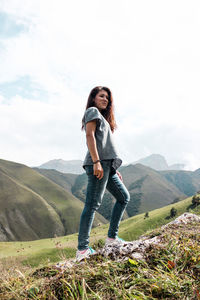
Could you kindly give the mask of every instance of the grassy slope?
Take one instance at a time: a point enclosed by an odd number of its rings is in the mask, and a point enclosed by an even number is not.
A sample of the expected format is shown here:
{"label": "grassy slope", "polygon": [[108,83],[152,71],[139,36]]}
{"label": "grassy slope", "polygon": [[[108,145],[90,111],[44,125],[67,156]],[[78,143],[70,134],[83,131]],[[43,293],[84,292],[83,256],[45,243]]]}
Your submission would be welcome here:
{"label": "grassy slope", "polygon": [[56,170],[52,169],[48,169],[32,168],[41,174],[48,178],[52,181],[59,185],[65,189],[71,192],[71,189],[75,182],[78,176],[77,174],[63,173],[60,172]]}
{"label": "grassy slope", "polygon": [[177,215],[175,218],[179,215],[180,215],[186,211],[192,211],[193,213],[200,214],[200,207],[199,207],[195,209],[188,209],[191,205],[191,197],[177,203],[169,205],[166,206],[149,212],[149,218],[144,219],[144,214],[137,215],[130,219],[125,220],[121,225],[120,229],[121,235],[123,238],[129,240],[136,239],[145,232],[161,226],[173,220],[169,218],[171,208],[173,207],[177,209]]}
{"label": "grassy slope", "polygon": [[[128,189],[132,193],[142,193],[141,201],[139,209],[139,212],[143,212],[147,211],[167,205],[173,201],[176,197],[181,196],[185,197],[183,193],[179,191],[177,187],[171,183],[163,176],[158,172],[148,167],[144,166],[140,164],[130,165],[126,167],[121,168],[121,172],[125,183]],[[141,184],[139,183],[141,179],[143,179]],[[134,184],[137,183],[139,184]]]}
{"label": "grassy slope", "polygon": [[[39,199],[46,203],[46,206],[51,207],[59,217],[63,225],[65,230],[65,234],[69,234],[77,231],[81,213],[83,208],[83,203],[69,192],[64,189],[55,183],[28,167],[24,165],[4,160],[0,160],[0,168],[3,175],[4,173],[4,177],[1,177],[3,181],[6,176],[10,179],[9,184],[7,181],[7,188],[4,180],[5,189],[4,187],[4,193],[5,194],[1,193],[1,204],[6,203],[8,212],[10,209],[9,204],[6,199],[8,198],[8,191],[10,194],[10,196],[16,205],[19,199],[13,199],[17,193],[15,188],[16,186],[18,191],[20,186],[21,197],[25,203],[27,198],[31,198],[34,194]],[[101,215],[97,214],[94,225],[101,223],[106,223],[106,221]],[[30,210],[35,208],[35,204],[34,199],[32,202],[32,208],[30,204]],[[12,188],[10,186],[10,181],[15,182],[15,187],[11,184]],[[30,197],[27,196],[27,193],[31,193]],[[46,227],[50,226],[48,221]],[[37,219],[36,221],[38,225],[39,224]],[[20,211],[20,205],[19,208]]]}
{"label": "grassy slope", "polygon": [[[58,237],[55,239],[46,239],[34,241],[26,242],[10,242],[0,243],[0,257],[1,261],[5,261],[6,258],[10,258],[12,255],[12,258],[16,257],[20,258],[22,262],[26,260],[27,265],[30,261],[31,264],[36,266],[45,262],[49,258],[49,262],[55,262],[55,258],[51,257],[50,253],[55,251],[55,249],[62,252],[61,250],[66,248],[70,248],[75,249],[77,245],[77,233],[72,235],[62,237]],[[152,229],[159,227],[164,224],[165,224],[172,220],[166,219],[169,215],[170,210],[173,205],[177,210],[177,215],[181,214],[187,210],[191,203],[191,197],[175,204],[151,211],[149,214],[149,218],[144,219],[144,214],[137,215],[121,222],[119,233],[120,236],[128,240],[132,240],[136,239],[141,235]],[[91,233],[91,244],[96,243],[97,241],[105,238],[108,229],[108,225],[103,225],[93,229]],[[194,213],[200,214],[200,207],[193,210]],[[46,254],[46,259],[44,262],[44,258],[40,253]],[[75,253],[75,250],[71,252],[71,257],[73,257]]]}
{"label": "grassy slope", "polygon": [[65,231],[62,223],[57,213],[42,197],[25,186],[17,182],[13,179],[4,173],[0,169],[0,187],[1,191],[0,202],[1,212],[0,210],[1,236],[1,240],[7,239],[10,240],[26,240],[43,238],[52,236],[52,234],[63,235]]}

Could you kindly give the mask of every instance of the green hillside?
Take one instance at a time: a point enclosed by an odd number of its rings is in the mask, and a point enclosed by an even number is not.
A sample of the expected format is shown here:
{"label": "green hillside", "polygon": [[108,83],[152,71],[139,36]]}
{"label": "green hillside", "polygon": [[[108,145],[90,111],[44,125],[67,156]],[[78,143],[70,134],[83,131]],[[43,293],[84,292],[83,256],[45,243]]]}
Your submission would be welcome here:
{"label": "green hillside", "polygon": [[63,173],[53,169],[48,169],[32,168],[44,176],[48,178],[52,181],[59,185],[65,189],[71,192],[72,187],[73,187],[78,176],[77,174],[65,173]]}
{"label": "green hillside", "polygon": [[[67,234],[77,232],[81,213],[83,208],[83,203],[69,192],[57,184],[43,176],[34,170],[24,165],[16,163],[10,161],[0,160],[0,217],[0,240],[28,240]],[[107,222],[101,215],[97,214],[95,219],[94,226]]]}
{"label": "green hillside", "polygon": [[0,240],[26,240],[43,238],[52,236],[52,233],[58,235],[63,235],[65,231],[62,223],[59,216],[53,208],[39,195],[10,177],[6,174],[0,169],[0,188],[1,192],[0,197],[0,221],[1,225],[0,230]]}
{"label": "green hillside", "polygon": [[[16,257],[21,269],[25,265],[38,266],[38,265],[50,262],[55,262],[63,259],[63,250],[68,249],[72,249],[67,252],[68,257],[74,257],[77,244],[77,233],[70,235],[48,239],[43,239],[34,241],[14,242],[0,242],[0,264],[2,261],[2,267],[3,269],[10,266],[10,261],[16,262]],[[149,212],[149,218],[144,218],[144,214],[140,214],[132,217],[121,222],[119,232],[119,236],[127,240],[134,240],[143,234],[151,230],[166,224],[175,218],[169,218],[171,208],[173,207],[177,209],[177,217],[186,211],[189,211],[200,215],[200,205],[195,208],[191,207],[191,197],[177,203],[160,208]],[[91,236],[91,244],[97,243],[97,241],[105,239],[109,225],[107,224],[92,229]]]}
{"label": "green hillside", "polygon": [[[70,234],[78,231],[78,226],[85,196],[87,177],[85,174],[80,175],[66,174],[53,170],[34,170],[24,165],[0,159],[0,241],[30,240]],[[125,184],[130,192],[131,199],[124,215],[123,219],[169,204],[176,198],[185,198],[187,193],[195,192],[200,189],[200,177],[198,169],[194,172],[180,171],[171,171],[159,172],[139,164],[120,168]],[[106,223],[110,218],[115,199],[107,192],[104,196],[102,204],[97,214],[94,223],[94,227],[100,224]]]}

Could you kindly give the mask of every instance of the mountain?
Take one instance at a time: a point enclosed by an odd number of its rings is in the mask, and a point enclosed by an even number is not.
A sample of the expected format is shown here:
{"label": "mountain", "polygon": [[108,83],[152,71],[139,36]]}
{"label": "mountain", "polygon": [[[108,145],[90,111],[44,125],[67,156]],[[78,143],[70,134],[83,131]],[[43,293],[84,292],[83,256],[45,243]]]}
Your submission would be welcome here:
{"label": "mountain", "polygon": [[184,168],[184,164],[174,164],[170,166],[168,165],[166,160],[165,157],[159,154],[153,154],[149,156],[141,159],[137,161],[132,163],[134,165],[138,163],[139,163],[152,168],[156,170],[183,170]]}
{"label": "mountain", "polygon": [[157,154],[153,154],[149,156],[141,159],[137,161],[132,163],[134,165],[139,163],[152,168],[156,170],[164,170],[168,169],[168,165],[165,159],[162,155]]}
{"label": "mountain", "polygon": [[191,196],[195,194],[200,188],[200,176],[198,176],[198,172],[196,170],[195,172],[189,171],[178,171],[173,170],[169,171],[160,171],[160,175],[161,173],[167,180],[173,184],[183,193],[187,196]]}
{"label": "mountain", "polygon": [[130,201],[127,207],[128,214],[130,216],[157,208],[159,208],[169,204],[176,198],[180,197],[185,199],[185,194],[178,189],[175,185],[170,182],[161,174],[157,171],[141,164],[134,165],[129,165],[125,167],[122,167],[120,171],[123,177],[124,182],[128,189],[130,193]]}
{"label": "mountain", "polygon": [[[130,193],[131,198],[124,215],[124,219],[134,215],[167,205],[174,201],[178,201],[196,193],[200,188],[200,181],[198,175],[198,170],[194,172],[188,171],[157,171],[141,164],[123,166],[119,169],[122,174],[124,182]],[[86,174],[76,175],[60,173],[54,170],[42,170],[43,174],[63,187],[68,189],[77,198],[84,202],[86,192],[87,178]],[[101,214],[108,220],[110,219],[112,210],[115,200],[108,192],[106,192],[103,199],[102,204],[98,211]],[[37,170],[41,173],[41,168]],[[71,182],[70,187],[67,182]]]}
{"label": "mountain", "polygon": [[194,173],[196,177],[200,179],[200,168],[196,170],[192,173]]}
{"label": "mountain", "polygon": [[51,160],[39,166],[38,167],[38,168],[45,169],[54,169],[60,172],[66,173],[81,174],[84,172],[82,165],[84,163],[80,160],[71,160],[67,161],[60,159],[53,159],[55,160]]}
{"label": "mountain", "polygon": [[[79,160],[70,160],[68,161],[60,159],[55,159],[47,162],[35,168],[40,169],[53,169],[63,173],[79,174],[83,174],[84,173],[83,166],[82,168],[83,161]],[[134,165],[139,163],[152,168],[156,170],[183,170],[184,168],[184,164],[174,164],[169,166],[167,163],[166,159],[162,155],[158,154],[153,154],[149,156],[141,159],[132,163],[130,163]]]}
{"label": "mountain", "polygon": [[[78,231],[78,226],[85,199],[87,181],[87,177],[85,173],[80,175],[67,173],[67,174],[51,169],[33,169],[21,164],[3,160],[0,160],[0,241],[23,240],[31,240],[63,235],[73,233]],[[131,198],[124,215],[123,220],[131,216],[164,206],[193,194],[200,190],[200,169],[193,172],[189,171],[157,171],[141,164],[123,166],[119,169],[122,174],[124,182],[130,193]],[[115,200],[107,191],[104,196],[103,202],[97,214],[94,222],[94,226],[107,222],[110,218]]]}
{"label": "mountain", "polygon": [[[10,161],[0,160],[0,241],[31,240],[63,235],[73,233],[78,231],[80,217],[83,207],[83,203],[68,191],[54,182],[45,177],[34,170],[24,165]],[[100,223],[106,223],[106,219],[97,213],[94,225],[95,227]]]}
{"label": "mountain", "polygon": [[184,170],[185,165],[183,164],[172,164],[174,165],[170,165],[168,168],[168,170]]}
{"label": "mountain", "polygon": [[48,169],[32,168],[44,176],[48,178],[52,181],[59,185],[65,189],[71,192],[72,192],[72,188],[74,185],[78,176],[79,176],[78,174],[64,173],[58,171],[53,169]]}

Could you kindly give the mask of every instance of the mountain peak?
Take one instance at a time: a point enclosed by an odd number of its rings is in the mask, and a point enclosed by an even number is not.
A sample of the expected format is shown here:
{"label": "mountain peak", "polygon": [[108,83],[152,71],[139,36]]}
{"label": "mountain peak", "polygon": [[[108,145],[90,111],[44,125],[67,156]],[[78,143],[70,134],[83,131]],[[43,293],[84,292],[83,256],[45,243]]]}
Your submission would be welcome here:
{"label": "mountain peak", "polygon": [[133,163],[131,164],[136,164],[140,163],[141,164],[149,167],[155,170],[161,171],[162,170],[183,170],[184,168],[184,164],[174,164],[170,166],[168,164],[164,156],[163,156],[159,154],[152,154]]}
{"label": "mountain peak", "polygon": [[83,173],[82,162],[81,160],[69,160],[57,159],[53,159],[39,166],[38,167],[38,168],[43,169],[54,169],[60,172],[64,173],[68,173],[79,174]]}
{"label": "mountain peak", "polygon": [[133,163],[134,164],[135,164],[139,163],[152,168],[156,170],[168,170],[168,165],[165,158],[162,155],[158,154],[151,154],[151,155],[141,159]]}

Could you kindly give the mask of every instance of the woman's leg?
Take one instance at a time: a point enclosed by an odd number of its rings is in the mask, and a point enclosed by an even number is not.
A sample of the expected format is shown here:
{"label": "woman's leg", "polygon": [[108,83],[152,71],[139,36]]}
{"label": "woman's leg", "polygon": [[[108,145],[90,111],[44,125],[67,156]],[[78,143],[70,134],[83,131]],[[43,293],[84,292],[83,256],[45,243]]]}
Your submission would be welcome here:
{"label": "woman's leg", "polygon": [[116,202],[113,208],[110,222],[110,226],[108,232],[108,237],[111,238],[116,238],[118,231],[120,222],[126,207],[130,199],[130,197],[129,193],[127,189],[123,183],[119,178],[119,177],[116,173],[114,174],[110,174],[106,187],[109,192],[116,198]]}
{"label": "woman's leg", "polygon": [[86,166],[86,172],[88,176],[88,182],[86,196],[86,200],[85,205],[83,211],[81,215],[79,228],[78,245],[78,250],[84,250],[88,248],[89,242],[90,231],[91,231],[93,220],[94,220],[95,212],[99,207],[101,204],[102,200],[108,180],[110,169],[110,162],[102,162],[102,166],[104,171],[104,175],[102,179],[100,180],[95,176],[93,174],[93,166]]}

